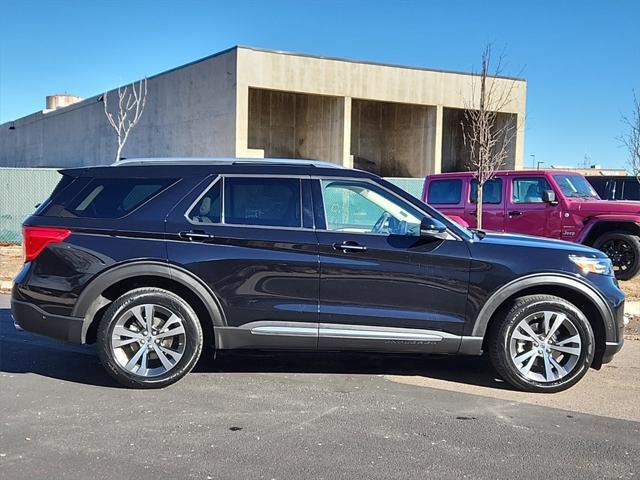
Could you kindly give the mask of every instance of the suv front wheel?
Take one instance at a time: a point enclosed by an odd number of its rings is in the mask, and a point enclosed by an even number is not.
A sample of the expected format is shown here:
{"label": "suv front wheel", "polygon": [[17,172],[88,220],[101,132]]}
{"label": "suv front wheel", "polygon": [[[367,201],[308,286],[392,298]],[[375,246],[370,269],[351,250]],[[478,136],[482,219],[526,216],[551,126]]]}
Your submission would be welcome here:
{"label": "suv front wheel", "polygon": [[101,360],[106,369],[119,383],[132,388],[161,388],[176,382],[192,370],[199,358],[202,348],[203,339],[201,326],[195,313],[188,303],[172,292],[158,288],[147,287],[135,289],[121,296],[109,306],[100,323],[97,338],[97,349]]}
{"label": "suv front wheel", "polygon": [[489,339],[489,353],[492,364],[501,377],[512,385],[519,389],[531,392],[552,393],[567,389],[579,381],[587,372],[593,360],[594,354],[594,338],[591,326],[582,312],[574,305],[559,297],[547,295],[532,295],[518,298],[500,323],[493,326]]}

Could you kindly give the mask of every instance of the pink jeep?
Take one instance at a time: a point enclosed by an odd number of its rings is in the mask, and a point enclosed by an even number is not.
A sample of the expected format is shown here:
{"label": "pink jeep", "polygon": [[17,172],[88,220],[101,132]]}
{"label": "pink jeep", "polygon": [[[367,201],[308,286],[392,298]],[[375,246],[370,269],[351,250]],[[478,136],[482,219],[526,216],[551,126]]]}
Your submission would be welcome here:
{"label": "pink jeep", "polygon": [[[483,191],[483,229],[501,232],[527,234],[559,239],[585,244],[600,249],[611,258],[617,279],[627,280],[635,276],[640,269],[640,202],[601,200],[588,181],[581,174],[557,170],[521,170],[517,171],[500,171],[493,180],[486,182]],[[476,226],[475,212],[476,208],[477,183],[470,172],[435,174],[426,178],[421,199],[455,220],[459,218],[472,227]]]}

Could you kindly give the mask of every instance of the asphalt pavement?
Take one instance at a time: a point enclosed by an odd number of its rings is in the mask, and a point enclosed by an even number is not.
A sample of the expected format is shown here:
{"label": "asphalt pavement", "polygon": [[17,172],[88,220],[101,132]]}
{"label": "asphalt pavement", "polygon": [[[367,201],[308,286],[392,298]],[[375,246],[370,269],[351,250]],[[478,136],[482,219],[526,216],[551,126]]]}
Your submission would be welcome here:
{"label": "asphalt pavement", "polygon": [[[13,329],[6,296],[0,296],[0,479],[65,478],[73,479],[102,478],[257,478],[276,479],[327,478],[440,478],[534,478],[636,478],[640,472],[640,422],[612,414],[616,409],[597,409],[591,415],[571,405],[595,402],[588,388],[570,402],[558,402],[562,408],[553,408],[555,395],[544,395],[544,407],[525,397],[514,401],[505,385],[494,380],[490,368],[482,358],[393,356],[348,354],[222,354],[214,361],[209,354],[187,378],[165,390],[137,391],[118,387],[102,369],[93,348],[65,344]],[[619,369],[639,368],[625,363]],[[590,381],[599,386],[597,373]]]}

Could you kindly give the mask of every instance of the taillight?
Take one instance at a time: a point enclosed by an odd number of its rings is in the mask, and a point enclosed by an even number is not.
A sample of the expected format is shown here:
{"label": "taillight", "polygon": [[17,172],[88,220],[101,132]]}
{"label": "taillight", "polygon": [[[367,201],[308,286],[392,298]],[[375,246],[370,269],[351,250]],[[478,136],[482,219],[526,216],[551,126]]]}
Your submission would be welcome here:
{"label": "taillight", "polygon": [[23,226],[23,241],[24,263],[34,260],[48,244],[60,242],[67,238],[71,232],[67,229],[31,226]]}

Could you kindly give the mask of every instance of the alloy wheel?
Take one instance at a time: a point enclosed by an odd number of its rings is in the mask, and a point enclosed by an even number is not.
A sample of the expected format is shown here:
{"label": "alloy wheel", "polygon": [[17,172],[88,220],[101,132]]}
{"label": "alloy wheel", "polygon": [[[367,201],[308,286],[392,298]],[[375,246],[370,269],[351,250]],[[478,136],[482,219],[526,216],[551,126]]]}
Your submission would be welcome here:
{"label": "alloy wheel", "polygon": [[183,320],[180,316],[163,306],[152,304],[144,304],[134,306],[124,312],[116,322],[111,337],[111,347],[114,357],[121,367],[130,373],[143,377],[156,377],[164,374],[175,367],[185,353],[186,335]]}
{"label": "alloy wheel", "polygon": [[521,374],[529,380],[546,383],[557,381],[569,375],[575,368],[582,354],[582,342],[579,332],[574,323],[565,313],[558,311],[541,311],[530,315],[518,323],[510,338],[510,354],[511,360]]}
{"label": "alloy wheel", "polygon": [[635,253],[631,244],[624,240],[616,238],[617,239],[611,239],[602,244],[600,248],[611,260],[614,267],[619,270],[625,271],[632,267],[635,261]]}

